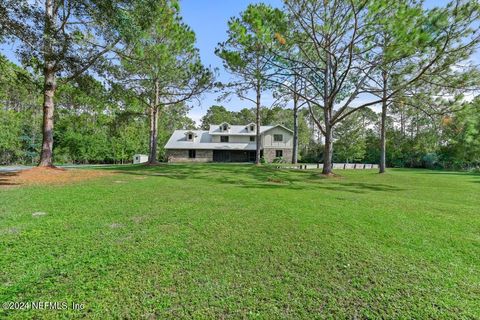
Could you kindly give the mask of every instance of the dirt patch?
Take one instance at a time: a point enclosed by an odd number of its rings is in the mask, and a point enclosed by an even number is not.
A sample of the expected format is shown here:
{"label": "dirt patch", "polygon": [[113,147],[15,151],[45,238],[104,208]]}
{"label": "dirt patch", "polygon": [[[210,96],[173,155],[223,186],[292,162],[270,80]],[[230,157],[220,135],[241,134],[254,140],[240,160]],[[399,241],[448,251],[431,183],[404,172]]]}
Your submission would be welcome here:
{"label": "dirt patch", "polygon": [[333,173],[334,172],[327,174],[320,174],[321,177],[328,178],[343,178],[343,176],[339,174]]}
{"label": "dirt patch", "polygon": [[16,172],[0,173],[0,187],[6,187],[26,185],[60,185],[93,179],[105,176],[112,175],[112,173],[98,170],[69,169],[44,167],[37,167],[32,169]]}
{"label": "dirt patch", "polygon": [[285,182],[281,179],[277,178],[268,177],[267,181],[271,183],[282,184]]}

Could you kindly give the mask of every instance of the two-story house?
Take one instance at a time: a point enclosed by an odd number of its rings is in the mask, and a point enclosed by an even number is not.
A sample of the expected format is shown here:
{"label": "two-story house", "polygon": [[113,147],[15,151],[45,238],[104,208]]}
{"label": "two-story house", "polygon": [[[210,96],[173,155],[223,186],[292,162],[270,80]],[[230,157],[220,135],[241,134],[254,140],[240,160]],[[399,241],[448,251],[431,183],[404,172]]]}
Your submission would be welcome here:
{"label": "two-story house", "polygon": [[[209,130],[175,130],[165,146],[168,162],[255,162],[256,140],[256,126],[253,122],[247,125],[231,125],[227,123],[223,123],[219,125],[211,125]],[[293,132],[289,129],[281,125],[260,126],[260,138],[261,154],[267,162],[271,162],[276,158],[282,158],[290,162],[292,156],[293,138]]]}

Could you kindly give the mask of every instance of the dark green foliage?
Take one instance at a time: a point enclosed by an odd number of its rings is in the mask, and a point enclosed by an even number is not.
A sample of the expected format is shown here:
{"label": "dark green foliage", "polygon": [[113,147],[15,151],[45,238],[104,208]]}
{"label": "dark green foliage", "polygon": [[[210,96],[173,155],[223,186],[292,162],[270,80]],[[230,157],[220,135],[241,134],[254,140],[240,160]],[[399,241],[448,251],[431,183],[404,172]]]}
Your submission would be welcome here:
{"label": "dark green foliage", "polygon": [[5,164],[17,162],[30,163],[36,159],[38,155],[38,148],[41,141],[40,126],[40,111],[38,105],[39,101],[38,88],[38,83],[30,74],[23,69],[8,61],[4,56],[0,55],[0,164]]}
{"label": "dark green foliage", "polygon": [[[148,126],[147,117],[135,103],[140,104],[134,99],[115,88],[107,89],[100,82],[89,76],[83,76],[61,87],[58,92],[55,134],[56,143],[54,149],[57,163],[123,163],[132,161],[133,155],[139,153],[148,153]],[[3,62],[0,78],[0,164],[34,164],[38,162],[41,140],[41,109],[39,105],[40,93],[34,77],[12,63],[1,60]],[[175,128],[184,127],[192,127],[193,121],[186,116],[189,110],[184,104],[174,105],[167,109],[161,121],[158,146],[161,158],[163,154],[163,147]]]}
{"label": "dark green foliage", "polygon": [[[201,129],[208,130],[210,125],[219,124],[226,122],[232,125],[236,125],[247,124],[254,121],[255,116],[251,113],[251,119],[250,116],[247,122],[239,123],[236,112],[229,111],[223,106],[217,105],[213,105],[208,109],[206,114],[202,117],[201,122]],[[249,113],[251,112],[247,109]]]}
{"label": "dark green foliage", "polygon": [[[344,162],[348,163],[364,161],[367,155],[367,142],[368,134],[371,133],[372,128],[378,127],[379,117],[376,113],[369,109],[365,109],[357,112],[346,118],[339,123],[334,134],[335,141],[334,144],[334,158],[335,162]],[[379,161],[375,159],[375,162]]]}
{"label": "dark green foliage", "polygon": [[480,98],[478,98],[470,104],[469,104],[462,110],[456,113],[451,117],[444,117],[442,122],[443,128],[442,132],[445,144],[441,146],[438,158],[438,162],[444,167],[462,169],[480,169]]}

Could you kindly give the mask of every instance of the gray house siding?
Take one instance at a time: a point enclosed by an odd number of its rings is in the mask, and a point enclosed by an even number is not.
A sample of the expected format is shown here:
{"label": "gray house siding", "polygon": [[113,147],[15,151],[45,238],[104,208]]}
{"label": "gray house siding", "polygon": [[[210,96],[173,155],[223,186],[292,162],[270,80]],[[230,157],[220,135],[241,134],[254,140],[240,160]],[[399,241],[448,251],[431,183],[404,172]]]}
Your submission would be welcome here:
{"label": "gray house siding", "polygon": [[169,162],[213,162],[213,150],[201,150],[191,149],[195,151],[195,158],[189,158],[189,150],[181,149],[170,149],[166,151],[166,155]]}
{"label": "gray house siding", "polygon": [[[282,159],[289,162],[292,158],[293,136],[291,132],[282,127],[275,127],[265,132],[262,136],[262,143],[263,153],[264,159],[268,162],[272,162],[276,157],[277,151],[281,151],[282,155]],[[275,141],[275,135],[282,135],[282,141]]]}
{"label": "gray house siding", "polygon": [[273,162],[273,160],[277,158],[276,155],[277,151],[282,151],[282,159],[288,162],[291,161],[292,157],[292,149],[290,148],[264,148],[263,151],[264,159],[268,162]]}
{"label": "gray house siding", "polygon": [[[287,130],[282,127],[277,127],[272,129],[271,129],[266,132],[262,135],[262,147],[265,148],[292,148],[293,146],[293,135]],[[274,138],[275,135],[282,135],[282,141],[275,141]]]}

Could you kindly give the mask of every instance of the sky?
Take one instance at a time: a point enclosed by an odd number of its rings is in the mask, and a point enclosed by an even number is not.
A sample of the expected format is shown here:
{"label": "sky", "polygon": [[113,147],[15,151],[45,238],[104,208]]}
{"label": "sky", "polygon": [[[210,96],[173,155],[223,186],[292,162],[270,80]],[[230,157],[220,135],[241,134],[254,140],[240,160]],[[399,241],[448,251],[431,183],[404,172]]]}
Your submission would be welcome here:
{"label": "sky", "polygon": [[[215,55],[214,50],[218,43],[226,40],[227,23],[230,18],[234,16],[238,16],[251,3],[263,2],[271,5],[274,7],[282,7],[283,0],[184,0],[180,0],[181,12],[185,23],[189,25],[196,34],[197,41],[196,45],[200,52],[201,57],[204,64],[213,68],[218,68],[218,76],[217,81],[227,81],[234,79],[224,70],[221,60]],[[233,96],[228,100],[216,101],[221,93],[207,92],[202,95],[200,99],[189,102],[189,104],[192,108],[189,115],[200,126],[200,119],[206,112],[210,106],[217,104],[225,106],[228,110],[237,111],[243,108],[249,108],[254,107],[250,101],[243,101],[238,98]],[[0,45],[0,51],[8,57],[11,61],[17,62],[12,45]],[[446,4],[447,0],[426,0],[425,6],[429,8],[436,6],[442,6]],[[273,99],[270,94],[265,94],[262,98],[262,105],[267,106],[271,106]],[[480,53],[473,59],[480,62]]]}

